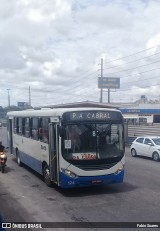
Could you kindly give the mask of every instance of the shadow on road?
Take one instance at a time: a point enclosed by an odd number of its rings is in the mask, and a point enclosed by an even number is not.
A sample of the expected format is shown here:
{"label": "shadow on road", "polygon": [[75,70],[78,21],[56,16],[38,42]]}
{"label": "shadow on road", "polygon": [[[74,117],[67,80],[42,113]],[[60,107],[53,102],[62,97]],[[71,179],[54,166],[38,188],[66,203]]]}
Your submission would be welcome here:
{"label": "shadow on road", "polygon": [[[52,188],[63,195],[65,197],[83,197],[91,195],[111,194],[116,194],[133,191],[137,188],[137,186],[133,184],[126,182],[119,184],[112,184],[104,186],[98,186],[84,187],[67,189],[63,189],[54,184],[50,187]],[[26,165],[24,164],[21,166],[26,169],[28,171],[33,174],[41,180],[43,181],[43,176],[42,176],[38,173]],[[14,169],[8,167],[8,171],[14,171]],[[32,187],[38,187],[38,184],[34,184],[36,185],[32,185]],[[23,178],[27,178],[28,176],[24,174]],[[11,159],[15,162],[17,161],[15,159]],[[7,173],[7,169],[6,167],[6,171]]]}
{"label": "shadow on road", "polygon": [[[43,180],[43,179],[42,175],[41,175],[28,166],[23,163],[22,162],[22,167],[21,165],[20,169],[21,167],[25,169],[36,176],[37,177],[42,180]],[[16,159],[14,158],[11,160],[17,164]],[[14,170],[14,169],[13,168],[13,170]],[[24,176],[25,178],[25,175]]]}
{"label": "shadow on road", "polygon": [[55,189],[61,193],[66,197],[80,197],[92,195],[109,194],[115,194],[122,193],[126,192],[133,191],[138,187],[136,186],[126,182],[125,182],[121,184],[102,186],[97,186],[87,187],[79,188],[65,189],[61,189],[57,187]]}
{"label": "shadow on road", "polygon": [[[6,165],[5,170],[3,174],[5,174],[9,172],[15,171],[15,169],[8,166],[7,167]],[[1,170],[0,172],[1,174]]]}

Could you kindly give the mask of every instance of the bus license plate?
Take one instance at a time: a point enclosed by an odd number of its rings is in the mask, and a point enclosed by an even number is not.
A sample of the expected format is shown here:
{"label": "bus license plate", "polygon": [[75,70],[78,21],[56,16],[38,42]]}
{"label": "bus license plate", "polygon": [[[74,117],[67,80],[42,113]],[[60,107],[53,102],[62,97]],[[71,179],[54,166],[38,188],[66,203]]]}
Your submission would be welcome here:
{"label": "bus license plate", "polygon": [[97,180],[92,180],[92,184],[101,184],[103,181],[99,179]]}

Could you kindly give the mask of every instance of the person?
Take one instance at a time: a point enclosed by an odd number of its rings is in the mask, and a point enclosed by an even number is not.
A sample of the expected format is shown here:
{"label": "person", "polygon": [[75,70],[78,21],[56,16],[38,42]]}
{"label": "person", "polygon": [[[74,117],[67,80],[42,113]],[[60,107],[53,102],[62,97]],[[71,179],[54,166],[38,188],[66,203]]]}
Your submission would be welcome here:
{"label": "person", "polygon": [[[5,146],[2,145],[2,141],[0,141],[0,155],[5,154],[5,164],[7,160],[7,156]],[[3,152],[5,153],[2,153]]]}
{"label": "person", "polygon": [[0,152],[4,152],[5,151],[5,147],[2,145],[2,141],[0,141]]}
{"label": "person", "polygon": [[71,145],[74,153],[77,149],[79,152],[80,148],[80,138],[78,132],[76,128],[77,127],[73,125],[71,128],[70,132],[69,137],[71,140]]}

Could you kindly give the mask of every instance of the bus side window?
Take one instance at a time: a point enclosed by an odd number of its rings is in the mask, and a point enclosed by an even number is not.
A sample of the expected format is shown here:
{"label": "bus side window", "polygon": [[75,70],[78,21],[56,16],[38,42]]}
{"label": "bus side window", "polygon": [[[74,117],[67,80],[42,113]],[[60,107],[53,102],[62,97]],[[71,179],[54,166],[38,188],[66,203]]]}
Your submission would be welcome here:
{"label": "bus side window", "polygon": [[23,120],[20,116],[20,118],[17,118],[17,122],[18,126],[17,129],[17,133],[20,135],[22,135],[23,127],[23,122],[22,124]]}
{"label": "bus side window", "polygon": [[30,119],[29,118],[25,118],[24,121],[24,136],[29,137],[30,137]]}
{"label": "bus side window", "polygon": [[15,116],[14,121],[14,133],[15,135],[18,131],[17,127],[18,128],[17,118]]}
{"label": "bus side window", "polygon": [[41,118],[40,121],[39,136],[41,141],[47,143],[49,143],[49,118]]}
{"label": "bus side window", "polygon": [[31,136],[33,139],[38,140],[39,138],[39,134],[38,130],[39,124],[39,118],[35,118],[37,117],[33,118],[32,117],[31,124]]}

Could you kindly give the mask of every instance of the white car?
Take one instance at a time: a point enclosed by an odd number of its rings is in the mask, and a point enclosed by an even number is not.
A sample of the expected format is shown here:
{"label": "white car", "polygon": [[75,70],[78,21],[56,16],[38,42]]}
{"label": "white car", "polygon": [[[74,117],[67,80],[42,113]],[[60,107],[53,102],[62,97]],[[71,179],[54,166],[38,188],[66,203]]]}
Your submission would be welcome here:
{"label": "white car", "polygon": [[151,157],[153,160],[158,161],[160,160],[160,137],[152,136],[148,136],[146,137],[137,137],[133,142],[130,149],[131,151],[131,155],[134,157],[138,155],[142,156]]}

